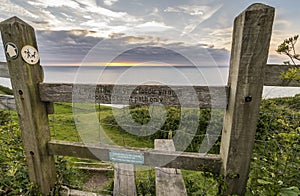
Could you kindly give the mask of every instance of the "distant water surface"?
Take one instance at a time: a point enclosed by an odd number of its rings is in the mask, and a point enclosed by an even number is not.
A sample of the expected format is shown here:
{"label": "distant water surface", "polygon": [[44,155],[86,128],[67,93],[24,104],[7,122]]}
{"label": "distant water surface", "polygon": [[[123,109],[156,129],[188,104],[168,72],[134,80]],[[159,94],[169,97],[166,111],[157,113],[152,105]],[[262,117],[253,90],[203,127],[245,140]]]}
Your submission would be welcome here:
{"label": "distant water surface", "polygon": [[[44,66],[45,82],[52,83],[88,83],[93,84],[97,83],[108,84],[153,84],[176,85],[198,85],[221,86],[227,83],[229,69],[227,66],[215,67],[194,67],[180,66],[176,67],[168,66],[157,66],[149,67],[145,66],[125,67],[104,67],[100,66],[98,67],[94,66],[90,67],[86,66]],[[300,88],[294,87],[264,87],[263,99],[265,98],[293,96],[296,94],[300,94]],[[11,86],[9,79],[0,78],[0,84],[9,87]]]}

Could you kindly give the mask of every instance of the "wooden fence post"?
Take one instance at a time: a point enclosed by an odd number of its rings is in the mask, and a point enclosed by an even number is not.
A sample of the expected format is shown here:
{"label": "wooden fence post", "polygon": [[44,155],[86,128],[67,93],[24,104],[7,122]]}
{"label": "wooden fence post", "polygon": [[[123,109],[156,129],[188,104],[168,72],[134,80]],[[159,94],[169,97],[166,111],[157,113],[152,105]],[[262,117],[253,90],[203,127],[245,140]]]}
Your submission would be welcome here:
{"label": "wooden fence post", "polygon": [[[5,50],[7,62],[11,79],[12,85],[22,133],[22,137],[29,173],[30,180],[38,185],[39,185],[40,191],[45,195],[49,194],[50,189],[55,183],[56,179],[54,158],[48,154],[47,148],[47,144],[50,139],[48,116],[46,110],[46,103],[40,101],[39,95],[38,84],[43,81],[43,71],[38,60],[38,52],[30,49],[35,48],[37,51],[37,44],[34,29],[23,21],[16,17],[14,17],[2,22],[0,25],[3,43]],[[21,53],[21,49],[27,45],[34,47],[24,51],[23,51],[26,55],[23,60]],[[25,62],[26,57],[29,61]]]}
{"label": "wooden fence post", "polygon": [[228,84],[230,88],[230,94],[228,106],[224,119],[224,125],[222,135],[222,141],[220,153],[223,161],[222,173],[224,174],[227,187],[227,194],[234,194],[243,195],[245,194],[250,162],[255,139],[256,128],[258,119],[264,81],[264,70],[267,60],[274,16],[274,8],[261,4],[254,4],[249,7],[235,19],[234,26],[232,47],[231,51],[230,70]]}

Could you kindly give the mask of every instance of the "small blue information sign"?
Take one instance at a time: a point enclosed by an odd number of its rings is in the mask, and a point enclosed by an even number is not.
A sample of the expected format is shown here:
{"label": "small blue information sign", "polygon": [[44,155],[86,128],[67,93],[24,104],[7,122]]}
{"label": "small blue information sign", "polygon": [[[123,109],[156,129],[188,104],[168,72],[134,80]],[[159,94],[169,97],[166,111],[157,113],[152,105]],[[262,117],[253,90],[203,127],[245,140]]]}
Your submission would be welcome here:
{"label": "small blue information sign", "polygon": [[110,151],[109,154],[109,158],[111,162],[127,163],[130,164],[138,164],[143,165],[144,163],[144,154],[142,153],[131,152],[119,151]]}

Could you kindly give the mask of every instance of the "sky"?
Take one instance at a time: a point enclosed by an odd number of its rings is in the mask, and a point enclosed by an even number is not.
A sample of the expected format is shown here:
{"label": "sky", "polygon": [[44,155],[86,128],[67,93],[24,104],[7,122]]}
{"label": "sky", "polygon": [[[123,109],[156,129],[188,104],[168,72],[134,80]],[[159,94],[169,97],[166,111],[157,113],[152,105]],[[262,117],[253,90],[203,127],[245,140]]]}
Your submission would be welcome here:
{"label": "sky", "polygon": [[[82,65],[158,65],[162,64],[177,65],[183,65],[194,64],[206,66],[214,65],[223,66],[228,66],[232,39],[233,22],[235,17],[253,3],[263,3],[275,7],[276,11],[268,63],[280,63],[288,59],[275,53],[276,47],[286,38],[300,33],[299,19],[300,15],[299,9],[300,5],[300,0],[269,0],[261,1],[243,0],[239,1],[225,0],[115,0],[0,0],[0,22],[15,15],[35,28],[37,37],[39,51],[42,65],[47,66]],[[3,49],[1,47],[0,56],[0,61],[5,61]],[[298,43],[298,52],[300,48]]]}

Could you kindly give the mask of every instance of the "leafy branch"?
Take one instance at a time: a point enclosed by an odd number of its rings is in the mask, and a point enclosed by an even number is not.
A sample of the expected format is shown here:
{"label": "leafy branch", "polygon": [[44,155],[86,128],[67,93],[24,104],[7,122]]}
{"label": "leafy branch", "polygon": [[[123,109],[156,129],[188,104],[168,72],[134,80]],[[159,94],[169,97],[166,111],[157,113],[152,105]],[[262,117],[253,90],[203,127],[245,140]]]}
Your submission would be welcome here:
{"label": "leafy branch", "polygon": [[286,72],[282,72],[280,78],[281,80],[286,81],[289,83],[292,81],[300,82],[300,68],[297,66],[296,61],[300,61],[300,54],[297,54],[296,51],[295,46],[299,37],[299,35],[295,35],[294,37],[291,37],[285,40],[284,41],[284,42],[279,45],[276,51],[277,52],[280,54],[281,54],[285,55],[289,57],[290,61],[285,61],[284,64],[287,65],[294,65],[293,67],[288,69]]}

